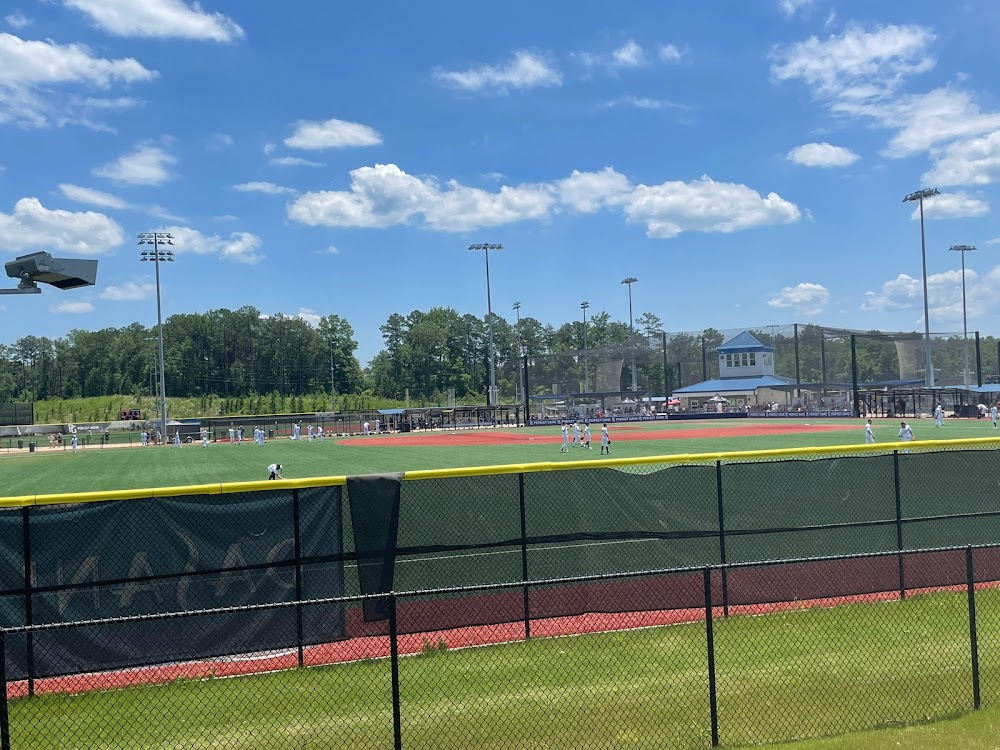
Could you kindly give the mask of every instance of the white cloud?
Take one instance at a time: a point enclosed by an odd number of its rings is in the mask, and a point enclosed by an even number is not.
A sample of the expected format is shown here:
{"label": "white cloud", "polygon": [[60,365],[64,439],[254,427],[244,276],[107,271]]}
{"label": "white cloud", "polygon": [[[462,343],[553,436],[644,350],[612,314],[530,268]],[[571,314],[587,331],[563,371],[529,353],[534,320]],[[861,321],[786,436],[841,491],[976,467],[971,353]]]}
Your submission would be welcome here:
{"label": "white cloud", "polygon": [[84,12],[100,28],[114,35],[129,37],[179,38],[223,42],[231,42],[243,37],[244,33],[240,26],[227,17],[219,13],[206,13],[196,2],[190,5],[180,0],[70,0],[63,0],[66,6]]}
{"label": "white cloud", "polygon": [[442,186],[435,177],[421,178],[407,174],[394,164],[379,165],[352,170],[350,190],[309,192],[289,204],[288,215],[292,220],[311,225],[381,228],[405,223],[442,231],[459,232],[529,220],[545,219],[561,209],[590,213],[604,208],[621,208],[630,222],[646,223],[649,237],[669,238],[686,231],[730,232],[758,225],[796,222],[801,216],[797,206],[772,193],[765,198],[744,185],[714,182],[707,177],[690,183],[671,182],[650,186],[631,186],[627,178],[610,168],[594,173],[576,172],[557,182],[502,186],[495,193],[449,181]]}
{"label": "white cloud", "polygon": [[423,179],[407,174],[393,164],[371,166],[351,171],[351,190],[313,192],[302,195],[289,206],[289,218],[311,225],[367,227],[371,228],[410,223],[420,217],[427,227],[444,231],[464,231],[480,227],[496,226],[532,218],[541,218],[547,215],[555,200],[548,188],[535,186],[501,187],[498,194],[463,186],[451,180],[443,189],[434,178]]}
{"label": "white cloud", "polygon": [[855,115],[870,118],[879,126],[896,130],[885,152],[890,157],[897,158],[913,155],[958,138],[975,136],[1000,128],[1000,113],[982,113],[969,92],[946,87],[920,94],[901,96],[888,101],[864,102],[841,102],[834,105],[834,111],[841,114]]}
{"label": "white cloud", "polygon": [[207,150],[214,152],[218,152],[227,150],[231,148],[235,145],[235,140],[230,134],[218,132],[213,134],[207,139],[206,146]]}
{"label": "white cloud", "polygon": [[812,315],[821,312],[829,301],[830,293],[824,286],[814,283],[804,282],[792,287],[784,287],[773,297],[767,301],[768,306],[781,309],[790,308],[804,315]]}
{"label": "white cloud", "polygon": [[600,68],[610,72],[627,68],[637,68],[647,66],[656,59],[664,63],[676,63],[682,59],[683,53],[678,47],[672,44],[660,44],[653,55],[631,38],[626,43],[609,53],[605,52],[601,53],[584,51],[571,53],[570,58],[588,68]]}
{"label": "white cloud", "polygon": [[174,240],[174,253],[190,252],[201,255],[212,254],[226,259],[251,264],[259,262],[264,256],[258,253],[262,243],[261,238],[248,232],[233,232],[227,240],[217,235],[206,235],[195,229],[187,227],[174,226],[156,230],[171,233]]}
{"label": "white cloud", "polygon": [[[920,279],[901,274],[896,278],[883,283],[878,291],[867,291],[861,310],[876,312],[892,312],[913,310],[916,314],[915,322],[923,322],[923,287]],[[958,268],[941,273],[928,275],[928,306],[931,320],[936,330],[941,330],[941,326],[954,324],[959,328],[962,321],[962,272]],[[1000,313],[1000,299],[994,291],[1000,283],[1000,266],[996,266],[983,275],[978,274],[972,267],[966,266],[966,303],[968,318],[973,319]]]}
{"label": "white cloud", "polygon": [[929,29],[913,25],[901,26],[887,25],[868,32],[856,25],[841,33],[822,40],[815,36],[787,47],[775,47],[771,53],[771,73],[777,81],[801,79],[819,96],[850,101],[863,101],[895,91],[906,76],[930,70],[936,64],[927,49],[935,37]]}
{"label": "white cloud", "polygon": [[174,156],[158,146],[146,144],[140,146],[134,151],[92,171],[95,175],[107,178],[118,184],[154,186],[161,185],[174,177],[170,170],[177,160]]}
{"label": "white cloud", "polygon": [[836,116],[868,119],[878,127],[893,131],[884,153],[891,158],[900,158],[929,151],[935,166],[923,176],[932,185],[990,184],[1000,178],[1000,112],[983,112],[973,94],[952,84],[920,93],[900,93],[901,86],[908,76],[930,70],[935,64],[929,48],[935,37],[928,28],[911,26],[881,26],[870,33],[854,25],[843,33],[822,41],[815,37],[788,47],[775,47],[771,54],[771,73],[777,81],[796,79],[803,80]]}
{"label": "white cloud", "polygon": [[273,183],[267,182],[252,181],[250,182],[239,184],[233,186],[235,190],[243,192],[256,192],[271,195],[290,194],[294,195],[300,192],[292,188],[278,185]]}
{"label": "white cloud", "polygon": [[335,255],[340,253],[339,249],[335,246],[331,245],[323,252],[327,254]]}
{"label": "white cloud", "polygon": [[581,172],[574,170],[569,177],[555,182],[560,202],[574,211],[591,213],[605,207],[621,205],[626,202],[633,189],[627,177],[609,167],[599,172]]}
{"label": "white cloud", "polygon": [[436,67],[432,73],[433,77],[443,85],[465,91],[491,90],[504,93],[511,89],[525,89],[539,87],[549,87],[562,85],[562,74],[546,62],[542,57],[527,51],[518,51],[510,61],[505,64],[496,66],[486,65],[462,71],[449,71]]}
{"label": "white cloud", "polygon": [[37,198],[23,198],[16,203],[12,214],[0,213],[0,250],[17,252],[42,250],[63,252],[71,254],[91,255],[109,252],[123,244],[125,238],[122,227],[105,215],[94,212],[73,212],[62,210],[52,210],[45,208]]}
{"label": "white cloud", "polygon": [[820,143],[811,143],[798,146],[792,149],[787,155],[787,159],[803,166],[822,167],[838,167],[847,166],[857,161],[860,157],[848,148],[836,146],[824,142]]}
{"label": "white cloud", "polygon": [[179,217],[174,216],[161,206],[153,205],[149,206],[134,204],[112,194],[71,184],[64,183],[59,185],[60,192],[68,199],[77,202],[109,209],[135,211],[145,213],[166,220],[179,220]]}
{"label": "white cloud", "polygon": [[642,47],[633,40],[629,40],[626,44],[612,52],[612,64],[617,67],[639,67],[646,64],[646,56]]}
{"label": "white cloud", "polygon": [[664,62],[676,62],[681,60],[683,55],[681,51],[674,44],[666,44],[660,46],[658,53],[659,59]]}
{"label": "white cloud", "polygon": [[153,283],[149,282],[143,282],[139,283],[130,281],[118,286],[107,286],[99,293],[100,298],[115,301],[138,301],[149,299],[155,292],[155,287]]}
{"label": "white cloud", "polygon": [[323,163],[314,161],[298,157],[278,157],[270,159],[270,164],[278,166],[299,166],[320,167],[327,166]]}
{"label": "white cloud", "polygon": [[670,109],[688,111],[693,110],[692,106],[679,103],[664,99],[659,99],[647,97],[629,96],[624,96],[605,102],[605,106],[609,108],[618,107],[633,107],[638,109],[651,110],[657,110]]}
{"label": "white cloud", "polygon": [[58,314],[81,314],[94,312],[95,308],[90,302],[80,301],[65,301],[60,303],[49,306],[50,312]]}
{"label": "white cloud", "polygon": [[127,201],[111,194],[88,188],[65,183],[59,185],[60,192],[67,198],[74,201],[104,208],[123,210],[131,207]]}
{"label": "white cloud", "polygon": [[787,17],[791,17],[801,10],[807,13],[813,4],[813,0],[778,0],[777,4],[779,11]]}
{"label": "white cloud", "polygon": [[5,22],[12,27],[19,30],[25,28],[33,22],[21,13],[18,12],[5,16]]}
{"label": "white cloud", "polygon": [[105,89],[116,83],[131,83],[149,81],[158,75],[144,67],[133,58],[106,59],[93,56],[86,46],[78,44],[60,45],[50,41],[29,41],[7,33],[0,33],[0,123],[13,123],[28,127],[73,124],[94,125],[88,118],[93,111],[122,107],[127,103],[134,106],[134,100],[111,100],[82,97],[67,92],[63,87],[73,85]]}
{"label": "white cloud", "polygon": [[933,168],[922,177],[923,184],[943,185],[984,185],[1000,180],[1000,129],[982,137],[957,141],[947,146],[939,155]]}
{"label": "white cloud", "polygon": [[[980,199],[972,197],[964,192],[945,193],[923,200],[924,214],[925,220],[977,217],[989,214],[991,210],[989,204]],[[920,216],[918,205],[910,216],[914,220],[919,220]]]}
{"label": "white cloud", "polygon": [[284,141],[286,146],[306,150],[317,150],[337,148],[360,147],[382,144],[381,135],[374,129],[364,124],[334,119],[320,122],[314,121],[303,121],[296,123],[295,133]]}
{"label": "white cloud", "polygon": [[705,175],[699,180],[686,183],[677,181],[650,186],[640,185],[635,188],[626,205],[626,214],[630,222],[646,223],[648,236],[654,238],[672,238],[686,231],[716,232],[727,233],[761,225],[794,223],[802,217],[798,207],[772,192],[764,199],[753,189],[741,184],[715,182]]}
{"label": "white cloud", "polygon": [[322,316],[317,313],[313,310],[308,308],[300,308],[297,314],[290,317],[296,317],[308,323],[312,328],[317,328],[322,317]]}

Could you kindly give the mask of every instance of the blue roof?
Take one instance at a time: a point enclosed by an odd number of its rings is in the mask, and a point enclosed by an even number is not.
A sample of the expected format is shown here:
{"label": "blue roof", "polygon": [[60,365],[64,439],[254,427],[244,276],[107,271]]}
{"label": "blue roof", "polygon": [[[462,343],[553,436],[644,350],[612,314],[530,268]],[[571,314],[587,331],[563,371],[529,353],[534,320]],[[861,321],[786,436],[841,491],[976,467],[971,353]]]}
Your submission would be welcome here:
{"label": "blue roof", "polygon": [[705,381],[674,390],[672,395],[683,394],[691,394],[753,391],[759,388],[786,387],[793,384],[795,380],[771,375],[762,376],[723,378],[718,378]]}
{"label": "blue roof", "polygon": [[770,345],[764,344],[757,339],[747,331],[744,331],[718,347],[718,352],[723,353],[737,351],[761,351],[774,352],[774,347]]}

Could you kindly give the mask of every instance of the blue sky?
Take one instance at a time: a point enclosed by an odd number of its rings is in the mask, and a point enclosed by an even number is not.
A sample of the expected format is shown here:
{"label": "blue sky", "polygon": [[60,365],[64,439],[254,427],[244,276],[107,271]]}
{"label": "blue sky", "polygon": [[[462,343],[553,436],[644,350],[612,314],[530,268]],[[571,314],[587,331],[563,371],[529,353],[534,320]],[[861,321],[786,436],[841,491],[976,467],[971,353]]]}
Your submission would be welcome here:
{"label": "blue sky", "polygon": [[926,202],[928,283],[933,331],[962,330],[959,243],[978,247],[966,256],[969,328],[995,334],[1000,302],[1000,233],[992,211],[1000,178],[1000,105],[994,42],[1000,32],[1000,4],[988,1],[891,3],[771,0],[748,3],[565,2],[433,3],[224,2],[219,0],[4,0],[0,8],[0,258],[41,250],[101,260],[97,287],[0,299],[3,343],[27,335],[63,336],[68,330],[155,323],[155,289],[150,264],[139,264],[137,232],[173,231],[178,261],[161,269],[164,316],[252,304],[266,314],[345,316],[355,328],[363,364],[382,347],[378,328],[390,314],[441,305],[485,315],[485,265],[470,243],[502,243],[505,251],[490,255],[494,311],[511,319],[518,300],[523,314],[556,324],[580,317],[580,300],[627,321],[626,276],[635,276],[633,311],[656,313],[669,331],[805,322],[847,327],[915,330],[923,328],[919,225],[903,195],[930,185],[943,194]]}

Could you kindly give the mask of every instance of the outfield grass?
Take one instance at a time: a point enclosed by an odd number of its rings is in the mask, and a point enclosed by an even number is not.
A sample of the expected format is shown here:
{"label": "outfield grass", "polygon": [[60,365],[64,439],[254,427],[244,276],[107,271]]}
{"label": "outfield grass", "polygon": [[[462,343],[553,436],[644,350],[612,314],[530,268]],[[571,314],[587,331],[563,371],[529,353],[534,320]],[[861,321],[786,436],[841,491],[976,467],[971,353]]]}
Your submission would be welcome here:
{"label": "outfield grass", "polygon": [[[600,458],[598,435],[591,451],[558,452],[561,441],[558,428],[548,427],[513,430],[517,435],[535,437],[535,441],[502,445],[421,447],[413,445],[414,434],[393,436],[388,444],[373,446],[358,445],[367,438],[328,439],[322,443],[281,439],[270,440],[263,449],[248,441],[239,446],[215,442],[206,450],[197,443],[177,448],[173,446],[105,449],[95,445],[82,448],[74,455],[70,450],[0,453],[4,481],[0,489],[0,496],[11,496],[259,480],[267,478],[266,468],[269,463],[282,463],[285,478],[348,475],[546,461],[565,461]],[[739,420],[612,425],[613,458],[706,452],[845,445],[863,442],[863,422],[854,419],[855,430],[747,437],[725,436],[725,432],[763,423],[773,425],[775,420]],[[988,421],[966,420],[948,422],[945,428],[935,429],[930,420],[915,424],[917,439],[946,439],[997,436]],[[640,441],[615,439],[615,435],[664,430],[680,435],[677,439]],[[895,441],[899,426],[894,420],[879,420],[875,430],[881,442]],[[709,427],[723,433],[717,438],[684,438],[684,432]],[[810,420],[811,424],[845,425],[845,420]],[[801,420],[788,420],[786,424],[802,424]],[[479,431],[463,431],[458,434],[473,434]]]}
{"label": "outfield grass", "polygon": [[[401,658],[399,667],[403,743],[405,748],[596,748],[708,747],[711,736],[704,623],[533,641],[452,651],[428,648],[424,654]],[[967,601],[964,593],[939,593],[890,602],[716,620],[715,635],[720,740],[724,746],[771,742],[957,716],[972,708]],[[61,748],[226,748],[241,749],[390,747],[392,735],[389,661],[377,660],[238,678],[190,681],[98,693],[34,697],[10,702],[13,750]],[[939,726],[906,731],[906,747],[920,747],[920,734],[933,738],[926,747],[994,747],[1000,695],[1000,658],[997,628],[1000,623],[1000,591],[979,592],[980,654],[984,704],[994,706],[986,713],[966,718],[957,732],[965,741],[942,744]],[[900,734],[887,731],[885,745],[867,736],[814,747],[895,747]]]}

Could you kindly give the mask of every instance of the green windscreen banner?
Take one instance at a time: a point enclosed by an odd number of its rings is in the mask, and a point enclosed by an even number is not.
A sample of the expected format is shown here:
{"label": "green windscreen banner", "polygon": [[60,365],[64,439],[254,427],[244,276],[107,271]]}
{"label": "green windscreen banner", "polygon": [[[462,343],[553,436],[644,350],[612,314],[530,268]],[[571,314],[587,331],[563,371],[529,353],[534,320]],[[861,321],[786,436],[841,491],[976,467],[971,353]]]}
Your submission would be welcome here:
{"label": "green windscreen banner", "polygon": [[[402,473],[394,474],[348,477],[347,487],[358,567],[360,589],[362,594],[382,594],[392,591],[395,565],[399,520]],[[381,599],[365,602],[363,609],[365,621],[383,620],[388,617],[387,600]]]}
{"label": "green windscreen banner", "polygon": [[[341,487],[318,487],[208,496],[202,495],[33,507],[0,511],[0,549],[6,562],[0,568],[0,615],[5,626],[58,623],[232,607],[342,596],[343,572]],[[8,674],[11,679],[103,670],[220,655],[252,653],[334,640],[343,634],[343,614],[338,606],[316,606],[297,611],[292,607],[216,616],[191,625],[190,633],[176,621],[166,628],[163,621],[144,621],[115,626],[113,638],[98,628],[46,630],[35,634],[32,653],[8,653]],[[32,573],[26,589],[24,559]]]}

